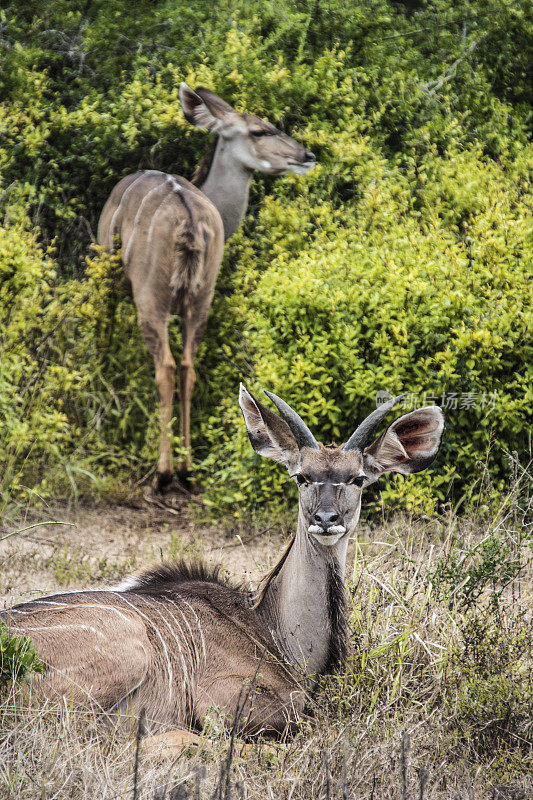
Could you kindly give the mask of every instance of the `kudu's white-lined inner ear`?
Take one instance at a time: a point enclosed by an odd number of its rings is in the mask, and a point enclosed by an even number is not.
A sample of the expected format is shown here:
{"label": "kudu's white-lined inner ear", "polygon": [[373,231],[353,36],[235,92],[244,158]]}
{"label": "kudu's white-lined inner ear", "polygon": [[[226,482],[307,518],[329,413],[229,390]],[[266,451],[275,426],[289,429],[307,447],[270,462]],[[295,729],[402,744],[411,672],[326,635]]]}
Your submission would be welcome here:
{"label": "kudu's white-lined inner ear", "polygon": [[182,82],[179,89],[179,96],[183,111],[187,121],[199,128],[216,132],[222,128],[223,124],[222,118],[212,113],[207,104],[200,96],[186,84]]}
{"label": "kudu's white-lined inner ear", "polygon": [[389,427],[364,453],[365,469],[374,479],[387,470],[406,474],[421,471],[431,464],[438,452],[444,429],[444,415],[438,406],[429,406],[411,412],[395,420]]}
{"label": "kudu's white-lined inner ear", "polygon": [[239,394],[239,402],[244,418],[249,438],[253,448],[261,456],[271,458],[284,464],[290,472],[296,469],[299,461],[299,450],[296,441],[287,424],[275,414],[257,402],[241,383]]}

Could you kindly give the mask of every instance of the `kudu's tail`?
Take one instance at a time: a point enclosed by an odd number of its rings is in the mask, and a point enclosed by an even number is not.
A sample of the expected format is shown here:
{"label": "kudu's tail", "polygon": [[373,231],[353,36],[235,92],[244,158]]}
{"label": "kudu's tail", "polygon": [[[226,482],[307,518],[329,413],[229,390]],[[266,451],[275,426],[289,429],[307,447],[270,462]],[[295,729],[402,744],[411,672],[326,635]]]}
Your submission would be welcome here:
{"label": "kudu's tail", "polygon": [[181,222],[176,232],[174,268],[171,283],[172,288],[175,293],[195,293],[200,285],[204,266],[206,243],[205,228],[201,222],[194,222],[191,217]]}

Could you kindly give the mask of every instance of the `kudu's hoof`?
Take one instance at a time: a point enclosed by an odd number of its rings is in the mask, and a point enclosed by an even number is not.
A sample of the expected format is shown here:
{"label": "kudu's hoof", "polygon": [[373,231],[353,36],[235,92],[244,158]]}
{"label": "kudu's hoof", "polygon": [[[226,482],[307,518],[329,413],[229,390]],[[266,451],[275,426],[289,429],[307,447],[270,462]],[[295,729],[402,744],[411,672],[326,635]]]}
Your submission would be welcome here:
{"label": "kudu's hoof", "polygon": [[176,758],[186,748],[192,746],[198,748],[207,741],[195,733],[184,730],[174,730],[145,738],[142,742],[143,751],[148,757],[155,758]]}
{"label": "kudu's hoof", "polygon": [[174,477],[172,472],[168,471],[158,472],[155,477],[153,483],[153,490],[158,493],[163,494],[165,490],[170,486],[172,482]]}
{"label": "kudu's hoof", "polygon": [[197,494],[199,491],[199,485],[191,476],[188,470],[178,470],[176,476],[177,481],[181,489],[190,494]]}
{"label": "kudu's hoof", "polygon": [[[144,754],[151,759],[166,758],[175,759],[187,748],[192,746],[198,750],[204,747],[215,748],[220,747],[220,741],[214,741],[192,732],[184,730],[175,730],[154,735],[143,739],[142,744]],[[237,737],[234,742],[234,752],[236,756],[246,757],[259,750],[264,754],[270,756],[277,756],[283,746],[280,742],[275,745],[266,743],[262,740],[254,742],[245,742]]]}

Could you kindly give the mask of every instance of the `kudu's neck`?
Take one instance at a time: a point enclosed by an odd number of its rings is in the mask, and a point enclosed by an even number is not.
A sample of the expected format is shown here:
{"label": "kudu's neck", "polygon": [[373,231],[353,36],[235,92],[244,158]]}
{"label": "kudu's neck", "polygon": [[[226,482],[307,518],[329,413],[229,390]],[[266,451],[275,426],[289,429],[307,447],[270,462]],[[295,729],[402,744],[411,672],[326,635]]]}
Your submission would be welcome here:
{"label": "kudu's neck", "polygon": [[303,670],[312,683],[315,677],[334,667],[344,658],[347,639],[345,608],[344,580],[348,537],[344,537],[338,544],[332,547],[322,547],[309,537],[306,523],[300,512],[295,538],[279,570],[270,581],[258,606],[258,612],[284,655],[295,665]]}
{"label": "kudu's neck", "polygon": [[205,181],[200,187],[202,192],[213,202],[220,214],[223,222],[226,241],[237,229],[245,214],[248,203],[249,191],[253,173],[245,168],[235,157],[233,143],[219,137],[209,172]]}

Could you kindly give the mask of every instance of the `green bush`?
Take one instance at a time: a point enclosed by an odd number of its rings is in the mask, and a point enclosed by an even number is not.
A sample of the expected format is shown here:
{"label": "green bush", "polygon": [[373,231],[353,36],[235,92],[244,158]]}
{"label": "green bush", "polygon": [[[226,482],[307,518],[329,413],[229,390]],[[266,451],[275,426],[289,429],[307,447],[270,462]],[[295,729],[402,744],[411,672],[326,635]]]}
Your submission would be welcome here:
{"label": "green bush", "polygon": [[0,486],[6,499],[21,501],[29,496],[78,495],[137,479],[155,457],[158,438],[156,394],[149,361],[143,349],[134,308],[123,288],[119,254],[113,255],[98,252],[87,260],[86,279],[66,281],[54,286],[55,273],[49,260],[39,260],[39,250],[34,237],[24,231],[0,229],[0,275],[4,278],[0,294],[1,349],[0,354],[0,455],[7,467]]}
{"label": "green bush", "polygon": [[64,409],[64,390],[80,391],[84,388],[75,369],[70,369],[47,357],[48,342],[53,334],[45,315],[54,295],[55,267],[51,258],[44,255],[37,244],[34,236],[18,225],[6,228],[0,228],[0,457],[4,466],[1,488],[18,487],[22,481],[30,487],[39,483],[43,471],[53,462],[61,459],[75,444],[76,430]]}
{"label": "green bush", "polygon": [[0,622],[0,689],[15,684],[21,683],[30,673],[42,673],[42,665],[29,638],[14,635],[11,631]]}
{"label": "green bush", "polygon": [[[434,469],[424,475],[390,480],[383,491],[384,500],[402,500],[409,507],[426,504],[425,498],[445,499],[450,482],[455,482],[458,498],[476,483],[476,461],[484,456],[492,438],[491,471],[501,489],[507,470],[505,452],[527,449],[525,422],[532,399],[528,371],[531,355],[528,273],[532,268],[526,208],[520,203],[520,194],[530,186],[526,168],[517,164],[511,180],[472,149],[431,161],[432,177],[422,184],[414,168],[406,174],[374,161],[372,170],[357,181],[361,198],[355,208],[336,209],[329,203],[308,203],[305,182],[300,181],[301,200],[268,199],[259,214],[255,235],[260,239],[260,253],[243,239],[232,246],[232,255],[243,266],[233,276],[233,294],[218,301],[210,330],[220,321],[216,334],[226,358],[212,367],[209,383],[221,406],[203,427],[212,452],[205,463],[210,494],[219,504],[234,499],[260,503],[282,491],[278,469],[252,455],[236,403],[237,380],[234,365],[240,365],[244,377],[253,363],[250,387],[259,393],[261,385],[281,395],[298,410],[323,441],[344,441],[360,419],[372,410],[376,391],[407,392],[410,402],[444,401],[447,428],[442,451]],[[457,407],[446,409],[447,402],[456,397]]]}
{"label": "green bush", "polygon": [[531,557],[528,551],[531,540],[525,539],[516,544],[510,544],[506,536],[489,533],[483,540],[465,552],[451,550],[446,557],[438,561],[434,570],[428,574],[428,581],[432,586],[437,598],[448,600],[449,605],[469,610],[477,605],[484,595],[489,594],[488,601],[493,610],[497,609],[508,586],[519,577],[520,573],[526,568]]}
{"label": "green bush", "polygon": [[[141,343],[133,305],[124,293],[116,259],[97,252],[84,262],[104,199],[117,179],[139,167],[161,168],[190,175],[208,140],[184,121],[176,95],[180,80],[209,85],[240,108],[254,110],[292,133],[317,153],[319,166],[305,178],[255,179],[249,219],[228,246],[207,333],[199,354],[193,418],[194,456],[207,490],[206,502],[235,514],[288,499],[282,470],[252,455],[236,405],[238,380],[244,379],[254,391],[270,387],[294,404],[322,440],[342,440],[372,407],[378,389],[439,398],[457,394],[459,407],[445,410],[448,424],[442,454],[431,473],[382,482],[383,499],[427,511],[437,502],[467,498],[479,488],[475,466],[492,443],[490,468],[498,491],[506,475],[505,450],[527,451],[526,417],[531,408],[528,271],[531,267],[531,162],[528,62],[523,52],[515,52],[514,37],[526,41],[531,31],[525,4],[468,2],[460,11],[447,0],[412,10],[387,0],[346,7],[336,1],[233,4],[231,13],[203,2],[142,4],[133,13],[117,0],[104,5],[51,2],[43,15],[27,0],[2,11],[4,68],[0,112],[0,277],[0,455],[8,466],[2,486],[17,498],[34,490],[49,495],[91,492],[148,477],[157,453],[158,426],[152,365]],[[179,353],[180,335],[176,324],[171,331],[174,352]],[[476,406],[459,406],[475,393]]]}

